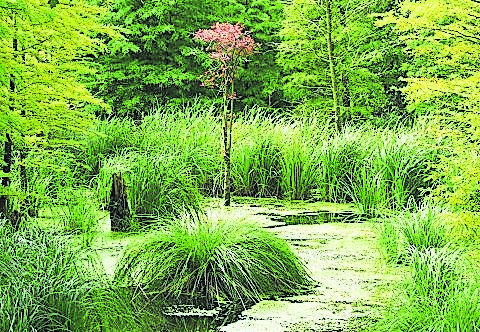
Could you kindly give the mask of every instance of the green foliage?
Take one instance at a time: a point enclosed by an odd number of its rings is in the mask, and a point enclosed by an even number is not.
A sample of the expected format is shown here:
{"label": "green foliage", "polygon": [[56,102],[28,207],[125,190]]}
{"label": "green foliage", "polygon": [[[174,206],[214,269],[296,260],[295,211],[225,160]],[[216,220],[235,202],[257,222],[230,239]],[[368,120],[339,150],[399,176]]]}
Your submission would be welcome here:
{"label": "green foliage", "polygon": [[190,167],[178,160],[176,155],[153,155],[135,153],[129,154],[106,160],[100,172],[99,180],[100,186],[98,194],[106,207],[110,198],[110,191],[113,173],[121,174],[125,178],[128,188],[127,192],[131,210],[134,215],[138,217],[147,216],[169,218],[179,217],[186,211],[200,211],[201,194],[198,189],[195,177]]}
{"label": "green foliage", "polygon": [[391,307],[385,315],[371,330],[376,332],[391,331],[476,331],[480,323],[479,305],[480,301],[478,289],[479,285],[478,274],[473,274],[470,279],[465,279],[464,275],[467,270],[468,265],[462,252],[447,246],[441,249],[433,248],[422,251],[414,251],[412,259],[412,276],[403,286]]}
{"label": "green foliage", "polygon": [[75,331],[98,332],[107,330],[112,331],[131,331],[133,327],[133,317],[128,306],[128,300],[119,296],[116,288],[109,284],[99,275],[93,272],[98,266],[93,269],[87,269],[88,261],[80,261],[81,251],[69,249],[67,238],[58,237],[35,228],[29,228],[13,233],[4,220],[0,222],[0,330],[14,332],[33,331]]}
{"label": "green foliage", "polygon": [[276,294],[297,294],[313,284],[302,263],[294,254],[286,243],[260,227],[240,220],[216,221],[199,218],[184,218],[159,229],[148,241],[129,247],[117,266],[115,277],[118,282],[140,286],[139,292],[157,292],[164,298],[173,300],[186,299],[195,303],[211,303],[222,300],[257,300],[264,296]]}
{"label": "green foliage", "polygon": [[284,155],[282,167],[282,190],[285,196],[291,199],[307,199],[311,197],[311,192],[314,189],[318,179],[318,167],[319,165],[315,151],[311,145],[310,147],[307,143],[292,135],[291,140],[284,145]]}
{"label": "green foliage", "polygon": [[[87,61],[82,60],[83,56],[96,54],[102,47],[100,41],[91,37],[97,33],[111,34],[110,30],[100,25],[98,21],[103,12],[98,8],[83,1],[77,1],[70,6],[60,4],[52,8],[40,0],[26,1],[8,2],[0,8],[0,16],[4,29],[4,35],[0,40],[0,62],[2,66],[0,73],[0,86],[2,98],[0,105],[1,122],[9,126],[11,131],[22,135],[16,136],[16,143],[20,145],[55,146],[75,143],[76,139],[64,140],[64,133],[87,133],[94,118],[82,107],[87,103],[102,105],[101,101],[93,97],[84,86],[78,83],[79,76],[91,71]],[[12,81],[15,87],[13,92],[11,85]],[[14,50],[14,40],[17,44]]]}
{"label": "green foliage", "polygon": [[[71,233],[81,235],[83,244],[87,246],[91,245],[94,239],[98,226],[98,220],[96,198],[86,188],[80,189],[67,188],[60,195],[64,197],[59,197],[59,202],[66,205],[58,205],[56,212],[61,221],[64,226],[64,230]],[[57,206],[53,205],[54,209]]]}
{"label": "green foliage", "polygon": [[[423,200],[423,190],[436,184],[426,180],[428,165],[436,160],[437,150],[422,139],[423,132],[417,128],[410,134],[403,129],[393,130],[389,129],[375,130],[367,126],[359,127],[345,127],[344,132],[338,135],[331,135],[331,129],[318,119],[296,120],[286,116],[279,117],[269,116],[260,109],[255,108],[247,112],[236,121],[233,140],[235,145],[232,156],[232,178],[234,192],[238,195],[248,195],[260,197],[282,197],[293,199],[315,198],[321,200],[335,202],[354,202],[359,209],[370,215],[375,215],[383,209],[402,209],[412,202],[419,203]],[[183,111],[180,107],[164,108],[148,117],[139,126],[130,120],[118,120],[102,121],[101,130],[104,134],[91,141],[86,156],[80,156],[86,160],[92,160],[91,167],[95,169],[102,159],[105,167],[101,176],[99,190],[103,203],[108,198],[111,172],[126,172],[140,155],[140,159],[153,160],[160,158],[183,178],[183,174],[188,173],[188,182],[206,195],[213,196],[220,194],[221,155],[220,144],[215,135],[219,134],[220,126],[214,115],[215,108],[201,111],[202,105],[185,105]]]}
{"label": "green foliage", "polygon": [[393,24],[405,46],[405,52],[411,56],[412,60],[406,64],[407,73],[407,85],[403,90],[407,97],[408,106],[412,111],[430,116],[426,124],[433,144],[438,144],[443,148],[438,163],[433,164],[432,179],[439,184],[433,194],[440,203],[446,203],[453,207],[478,210],[475,198],[479,183],[478,162],[478,148],[479,102],[479,52],[480,42],[478,38],[480,27],[478,20],[480,9],[476,1],[459,1],[430,0],[421,2],[411,1],[403,1],[399,6],[398,10],[387,13],[379,25]]}
{"label": "green foliage", "polygon": [[[390,63],[392,51],[381,45],[389,36],[388,30],[382,31],[374,27],[370,14],[382,9],[385,4],[375,1],[333,1],[331,6],[332,28],[332,39],[334,51],[334,66],[338,76],[336,79],[339,85],[340,97],[340,105],[345,116],[357,113],[368,113],[379,110],[387,105],[387,94],[396,83],[394,70],[398,76],[399,63]],[[285,6],[285,20],[280,35],[284,38],[279,47],[278,62],[288,74],[284,79],[284,94],[293,101],[307,102],[310,107],[318,106],[325,109],[331,108],[333,95],[327,51],[327,28],[325,4],[314,0],[294,0]]]}
{"label": "green foliage", "polygon": [[244,82],[237,86],[238,95],[244,97],[248,103],[265,103],[276,92],[280,75],[275,63],[273,44],[276,40],[275,33],[281,22],[282,6],[280,1],[268,1],[258,0],[245,3],[225,0],[211,1],[182,0],[167,2],[163,1],[115,0],[112,4],[107,22],[120,28],[122,38],[109,40],[108,45],[109,53],[100,57],[98,63],[101,73],[89,78],[91,87],[111,105],[117,114],[129,114],[135,116],[171,98],[191,98],[201,93],[214,97],[214,93],[200,88],[198,78],[206,69],[210,62],[207,55],[192,41],[192,35],[198,30],[212,25],[217,22],[241,22],[259,38],[259,42],[263,44],[261,52],[239,73],[240,81]]}
{"label": "green foliage", "polygon": [[273,143],[268,136],[262,140],[256,140],[253,142],[242,142],[235,150],[232,161],[233,165],[232,176],[233,185],[235,194],[242,196],[261,197],[282,197],[282,190],[281,186],[283,157],[279,148]]}
{"label": "green foliage", "polygon": [[431,208],[427,206],[414,213],[407,213],[399,220],[398,225],[400,230],[403,235],[407,248],[422,251],[432,248],[440,248],[445,247],[448,243],[446,235],[446,227],[444,223],[439,222],[439,213]]}
{"label": "green foliage", "polygon": [[413,252],[419,251],[425,251],[434,248],[442,248],[449,245],[450,234],[447,230],[452,228],[447,226],[444,215],[441,211],[428,205],[425,205],[418,208],[413,212],[404,212],[397,216],[386,216],[387,220],[382,223],[379,230],[381,248],[389,262],[398,263],[407,263],[406,258],[412,255]]}
{"label": "green foliage", "polygon": [[[21,165],[13,169],[14,173],[24,168],[39,168],[37,161],[47,162],[39,167],[46,168],[53,165],[47,156],[58,157],[63,154],[68,157],[70,151],[84,143],[83,139],[90,134],[95,119],[93,114],[87,110],[86,105],[93,105],[108,108],[102,101],[92,96],[85,86],[79,83],[80,77],[87,73],[91,73],[92,69],[86,57],[95,57],[103,48],[101,41],[95,38],[99,34],[114,35],[114,31],[99,24],[104,11],[86,1],[80,0],[69,3],[60,3],[50,6],[46,1],[36,0],[2,1],[0,3],[1,36],[0,41],[0,124],[2,135],[2,144],[7,134],[12,138],[14,151],[21,151],[20,157],[16,161]],[[24,175],[19,185],[12,189],[21,193],[20,200],[26,196],[35,196],[34,192],[28,188],[27,180]],[[29,151],[33,154],[33,158],[28,157]],[[18,176],[10,173],[11,178]],[[66,151],[59,147],[67,147]],[[6,160],[10,159],[7,153]]]}

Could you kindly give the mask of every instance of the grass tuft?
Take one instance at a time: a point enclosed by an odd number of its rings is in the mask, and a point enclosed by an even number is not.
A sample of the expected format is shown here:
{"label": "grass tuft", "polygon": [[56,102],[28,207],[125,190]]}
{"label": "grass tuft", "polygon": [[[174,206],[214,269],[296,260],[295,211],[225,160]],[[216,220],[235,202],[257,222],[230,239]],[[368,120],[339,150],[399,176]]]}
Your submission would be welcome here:
{"label": "grass tuft", "polygon": [[146,242],[130,246],[116,268],[116,279],[122,283],[138,285],[143,291],[159,292],[163,298],[171,300],[188,299],[202,303],[213,303],[220,300],[244,301],[257,300],[266,295],[286,293],[296,294],[309,287],[313,283],[303,264],[294,254],[285,241],[277,238],[267,231],[255,225],[241,221],[215,221],[198,218],[185,218],[177,222],[165,226]]}

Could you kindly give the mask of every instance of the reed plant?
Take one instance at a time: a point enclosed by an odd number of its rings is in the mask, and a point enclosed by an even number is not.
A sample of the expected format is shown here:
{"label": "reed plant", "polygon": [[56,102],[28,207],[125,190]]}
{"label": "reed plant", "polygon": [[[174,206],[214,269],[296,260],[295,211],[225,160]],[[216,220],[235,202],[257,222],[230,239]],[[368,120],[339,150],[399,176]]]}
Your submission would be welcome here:
{"label": "reed plant", "polygon": [[257,300],[266,295],[279,294],[296,294],[303,291],[313,284],[303,264],[290,249],[287,243],[256,225],[240,220],[211,220],[200,217],[187,217],[162,227],[146,241],[129,247],[117,266],[115,277],[118,282],[128,285],[136,285],[142,293],[158,293],[165,299],[172,301],[186,300],[199,303],[215,303],[222,300],[241,301]]}
{"label": "reed plant", "polygon": [[379,227],[379,232],[380,246],[388,261],[395,263],[401,262],[407,263],[413,252],[428,250],[432,248],[442,248],[448,246],[450,242],[447,230],[447,226],[442,217],[444,211],[426,204],[416,207],[411,207],[416,211],[405,211],[397,215],[383,215],[383,221]]}
{"label": "reed plant", "polygon": [[232,164],[232,176],[234,192],[236,195],[256,197],[282,197],[283,195],[281,184],[283,157],[279,148],[272,142],[270,138],[261,138],[253,142],[242,142],[234,151]]}
{"label": "reed plant", "polygon": [[78,260],[80,256],[87,257],[77,250],[70,247],[68,239],[33,227],[26,227],[14,233],[7,222],[0,220],[0,330],[11,332],[38,331],[83,331],[87,332],[116,331],[132,331],[134,327],[134,317],[129,307],[128,300],[119,295],[114,286],[110,284],[97,273],[98,268],[83,269],[84,263]]}
{"label": "reed plant", "polygon": [[312,192],[316,187],[318,180],[318,175],[319,163],[314,149],[304,143],[299,141],[294,138],[289,144],[283,147],[282,183],[282,191],[285,197],[294,200],[298,200],[311,198]]}
{"label": "reed plant", "polygon": [[138,147],[142,138],[142,133],[133,120],[126,118],[123,119],[113,118],[108,120],[99,121],[96,129],[97,135],[88,141],[86,148],[82,157],[86,164],[90,167],[92,175],[98,174],[100,168],[103,160],[109,157],[121,154],[126,150],[134,149]]}
{"label": "reed plant", "polygon": [[478,290],[480,286],[480,280],[478,274],[466,274],[466,270],[472,270],[472,268],[467,268],[470,263],[465,259],[464,251],[448,246],[441,248],[431,248],[423,250],[413,250],[411,259],[412,275],[401,287],[395,300],[383,318],[371,328],[371,332],[402,331],[436,332],[465,331],[478,331],[480,326],[480,294]]}
{"label": "reed plant", "polygon": [[131,211],[136,217],[147,216],[169,218],[179,217],[185,210],[192,211],[200,211],[202,196],[198,189],[198,184],[191,168],[183,159],[177,159],[177,155],[156,155],[132,153],[105,161],[104,165],[100,172],[99,181],[99,194],[104,206],[108,206],[112,177],[113,173],[122,174],[127,184],[127,192]]}
{"label": "reed plant", "polygon": [[[315,194],[316,199],[334,202],[353,202],[363,211],[372,215],[383,209],[403,209],[412,201],[418,203],[422,200],[424,189],[434,184],[426,181],[429,164],[435,160],[436,151],[418,137],[402,129],[375,129],[368,126],[346,126],[341,134],[334,133],[331,127],[314,118],[295,119],[284,115],[273,116],[259,109],[250,109],[243,112],[235,122],[232,158],[232,174],[233,188],[238,196],[281,197],[292,199],[306,199]],[[221,182],[222,157],[220,140],[220,121],[215,104],[203,108],[200,103],[173,106],[161,106],[138,123],[127,120],[114,120],[104,125],[103,134],[90,150],[86,159],[95,159],[98,166],[108,168],[112,161],[124,155],[176,156],[179,165],[183,165],[195,179],[198,190],[208,196],[222,195]]]}
{"label": "reed plant", "polygon": [[440,248],[444,247],[448,244],[447,231],[446,225],[439,220],[440,212],[439,210],[425,205],[416,212],[406,212],[398,221],[398,225],[407,246],[416,250],[424,250],[432,248]]}

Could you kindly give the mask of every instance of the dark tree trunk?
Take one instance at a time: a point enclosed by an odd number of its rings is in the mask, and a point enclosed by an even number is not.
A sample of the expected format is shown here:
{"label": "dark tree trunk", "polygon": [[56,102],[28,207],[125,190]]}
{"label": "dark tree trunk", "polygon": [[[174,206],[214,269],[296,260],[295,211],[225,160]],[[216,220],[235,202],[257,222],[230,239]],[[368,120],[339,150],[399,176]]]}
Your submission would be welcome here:
{"label": "dark tree trunk", "polygon": [[130,211],[128,204],[127,194],[126,189],[125,182],[120,173],[118,176],[115,172],[112,176],[112,185],[111,190],[110,201],[108,207],[108,211],[110,212],[111,228],[112,231],[119,232],[127,231],[129,227]]}
{"label": "dark tree trunk", "polygon": [[[6,136],[6,140],[4,144],[4,154],[3,158],[4,164],[2,171],[5,173],[10,173],[12,162],[12,147],[13,143],[9,134],[7,132]],[[0,216],[3,216],[5,218],[9,217],[10,214],[9,199],[8,195],[0,195]],[[10,177],[2,177],[2,186],[8,188],[10,185]]]}
{"label": "dark tree trunk", "polygon": [[[0,195],[0,216],[9,219],[15,229],[19,229],[18,228],[20,217],[16,218],[16,213],[11,213],[10,200],[9,195]],[[6,133],[6,140],[4,144],[4,155],[3,157],[4,165],[2,169],[4,173],[10,173],[12,164],[12,154],[13,142],[11,137],[9,133]],[[13,74],[10,74],[10,83],[9,81],[11,95],[10,100],[11,103],[9,107],[10,111],[13,112],[15,111],[14,102],[12,99],[14,94],[16,90],[15,78]],[[2,186],[6,188],[10,187],[11,180],[9,176],[7,176],[2,178]],[[12,49],[14,52],[14,57],[18,49],[18,41],[16,37],[14,37],[12,43]],[[14,21],[14,25],[16,29],[16,21]]]}
{"label": "dark tree trunk", "polygon": [[351,115],[351,103],[350,86],[350,82],[348,74],[344,73],[343,72],[342,77],[343,93],[342,98],[342,102],[344,110],[345,110],[344,113],[347,117]]}

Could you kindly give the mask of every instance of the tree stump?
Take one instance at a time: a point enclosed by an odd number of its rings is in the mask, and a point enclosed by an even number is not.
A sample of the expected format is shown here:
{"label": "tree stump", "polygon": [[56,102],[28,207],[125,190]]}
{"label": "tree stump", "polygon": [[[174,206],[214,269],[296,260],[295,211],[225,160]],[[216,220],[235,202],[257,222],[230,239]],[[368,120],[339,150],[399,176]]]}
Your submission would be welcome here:
{"label": "tree stump", "polygon": [[110,212],[111,228],[112,231],[119,232],[127,231],[129,228],[130,210],[129,208],[125,182],[121,175],[114,173],[112,176],[112,184],[109,204],[108,207],[108,211]]}

